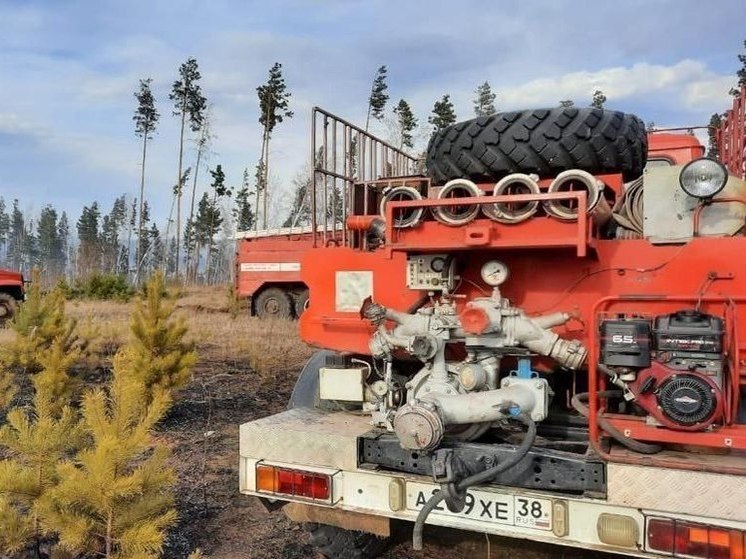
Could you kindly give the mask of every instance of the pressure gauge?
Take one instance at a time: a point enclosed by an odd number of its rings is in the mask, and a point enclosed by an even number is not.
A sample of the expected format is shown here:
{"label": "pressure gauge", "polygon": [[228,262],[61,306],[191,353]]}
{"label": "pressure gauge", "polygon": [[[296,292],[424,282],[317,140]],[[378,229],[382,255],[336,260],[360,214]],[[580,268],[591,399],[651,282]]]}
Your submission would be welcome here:
{"label": "pressure gauge", "polygon": [[509,273],[507,266],[503,263],[497,260],[492,260],[487,262],[482,266],[481,275],[483,281],[490,286],[495,287],[500,285],[507,280]]}

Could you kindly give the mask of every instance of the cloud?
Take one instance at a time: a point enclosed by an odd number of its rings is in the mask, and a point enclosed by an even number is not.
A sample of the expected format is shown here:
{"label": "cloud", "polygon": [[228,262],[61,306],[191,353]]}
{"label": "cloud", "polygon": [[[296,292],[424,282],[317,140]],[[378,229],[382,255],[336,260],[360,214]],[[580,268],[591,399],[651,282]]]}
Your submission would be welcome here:
{"label": "cloud", "polygon": [[607,95],[610,105],[619,106],[629,101],[655,98],[673,105],[681,105],[691,110],[698,110],[727,100],[727,83],[733,79],[714,73],[701,62],[693,60],[682,60],[672,65],[636,64],[631,66],[606,68],[595,71],[573,72],[549,78],[533,80],[526,83],[500,90],[502,102],[508,107],[554,105],[561,99],[573,99],[579,104],[589,104],[593,92],[598,89]]}
{"label": "cloud", "polygon": [[[222,163],[230,184],[238,184],[245,166],[253,173],[260,147],[256,92],[274,61],[282,62],[295,117],[277,127],[272,139],[272,172],[279,189],[288,188],[297,171],[307,164],[310,108],[317,104],[355,123],[363,123],[371,78],[379,64],[389,65],[391,106],[402,97],[409,101],[423,126],[422,145],[427,137],[427,117],[435,101],[449,92],[461,119],[471,117],[474,88],[487,79],[494,86],[501,109],[556,105],[564,97],[586,105],[597,87],[606,93],[609,107],[630,111],[659,124],[700,123],[729,105],[728,94],[742,41],[743,0],[723,0],[714,5],[692,0],[632,0],[623,3],[498,0],[476,0],[460,5],[422,0],[409,2],[346,0],[280,0],[250,5],[230,0],[201,3],[183,1],[107,3],[105,10],[90,0],[24,6],[0,0],[0,143],[1,189],[15,184],[43,203],[51,198],[38,194],[52,180],[70,204],[70,211],[97,196],[104,207],[123,192],[139,191],[139,142],[132,129],[133,93],[140,78],[151,76],[161,120],[148,155],[148,195],[156,216],[166,217],[171,205],[171,187],[176,177],[178,126],[167,97],[180,63],[194,55],[201,65],[203,90],[214,107],[215,155],[209,164]],[[187,143],[187,165],[193,164],[193,148]],[[692,29],[708,40],[692,42]],[[609,34],[610,21],[622,31]],[[200,185],[206,185],[208,174],[201,172]]]}

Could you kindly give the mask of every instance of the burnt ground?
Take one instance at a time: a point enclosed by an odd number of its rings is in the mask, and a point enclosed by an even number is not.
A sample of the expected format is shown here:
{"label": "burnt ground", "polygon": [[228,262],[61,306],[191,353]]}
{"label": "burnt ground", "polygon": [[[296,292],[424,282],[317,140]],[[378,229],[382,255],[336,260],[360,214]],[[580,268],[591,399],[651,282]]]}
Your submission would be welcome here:
{"label": "burnt ground", "polygon": [[[232,360],[224,362],[203,362],[198,363],[192,382],[181,394],[175,406],[161,427],[160,434],[171,446],[179,480],[177,494],[180,522],[170,535],[164,557],[171,559],[183,559],[194,549],[201,548],[208,558],[220,559],[306,559],[314,556],[305,530],[285,518],[282,512],[267,513],[258,500],[238,494],[237,463],[239,424],[284,409],[297,373],[275,376],[270,383],[259,379],[250,369],[247,362]],[[538,544],[519,540],[491,537],[489,555],[486,538],[480,535],[455,545],[447,541],[462,534],[435,528],[426,534],[426,550],[415,553],[406,540],[383,556],[388,559],[433,558],[447,556],[454,559],[479,557],[496,558],[519,557],[533,559],[561,557],[565,559],[583,559],[605,554]]]}

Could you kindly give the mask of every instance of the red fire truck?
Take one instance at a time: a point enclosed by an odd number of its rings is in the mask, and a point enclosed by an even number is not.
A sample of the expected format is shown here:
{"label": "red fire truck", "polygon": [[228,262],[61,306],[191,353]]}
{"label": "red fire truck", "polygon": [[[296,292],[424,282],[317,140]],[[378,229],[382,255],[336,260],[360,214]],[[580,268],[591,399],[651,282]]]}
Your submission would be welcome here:
{"label": "red fire truck", "polygon": [[[639,118],[621,112],[578,108],[514,111],[458,123],[434,134],[427,151],[427,174],[418,174],[415,159],[325,111],[314,109],[310,152],[323,155],[315,165],[309,245],[296,259],[311,300],[299,323],[303,341],[321,348],[301,372],[288,411],[240,425],[240,490],[307,523],[313,543],[327,558],[375,558],[392,540],[393,524],[411,526],[414,548],[421,548],[425,524],[643,557],[745,558],[746,548],[746,267],[738,256],[746,251],[746,181],[742,179],[744,117],[738,100],[720,133],[720,149],[728,166],[703,155],[704,149],[691,135],[647,134]],[[343,228],[325,223],[331,192],[339,184],[345,193]]]}

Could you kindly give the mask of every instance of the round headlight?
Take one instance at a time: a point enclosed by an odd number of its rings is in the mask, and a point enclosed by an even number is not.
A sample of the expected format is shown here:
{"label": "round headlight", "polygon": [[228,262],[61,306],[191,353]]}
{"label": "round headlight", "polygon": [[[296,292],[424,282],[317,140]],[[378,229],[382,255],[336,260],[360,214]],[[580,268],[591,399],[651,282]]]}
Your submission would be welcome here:
{"label": "round headlight", "polygon": [[728,179],[728,173],[726,168],[719,162],[713,159],[707,158],[701,158],[692,161],[685,165],[681,171],[679,179],[682,189],[691,196],[702,199],[711,198],[721,191],[724,187]]}

